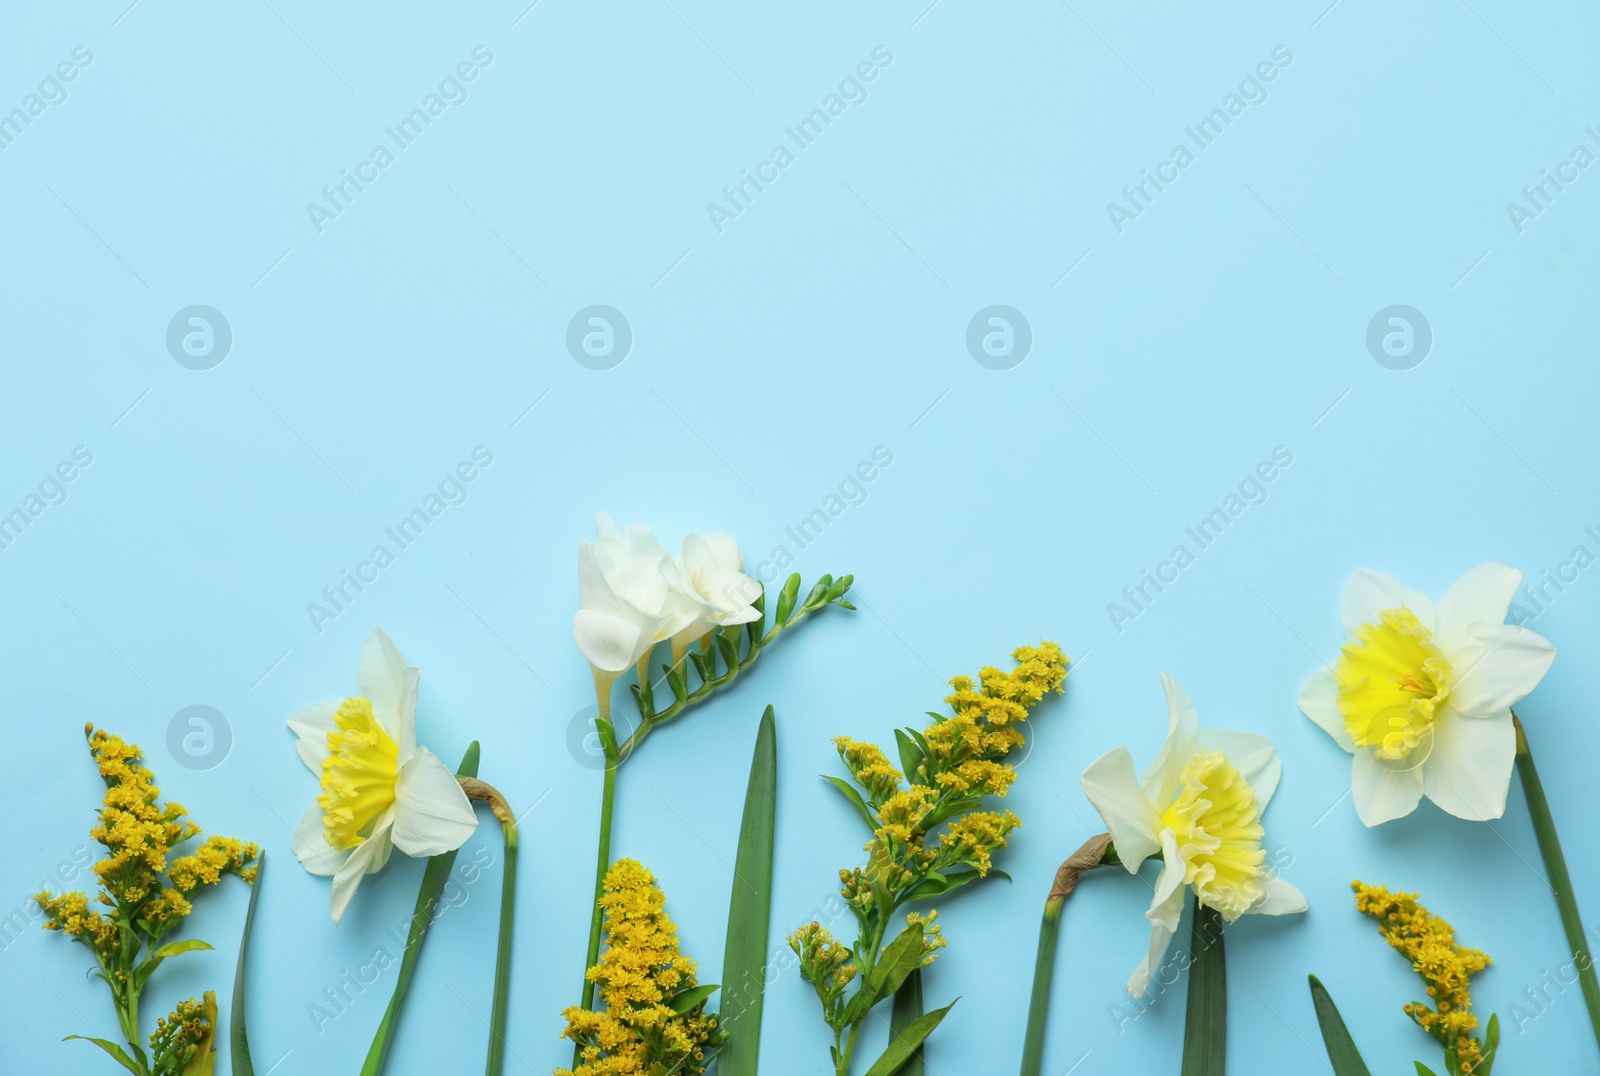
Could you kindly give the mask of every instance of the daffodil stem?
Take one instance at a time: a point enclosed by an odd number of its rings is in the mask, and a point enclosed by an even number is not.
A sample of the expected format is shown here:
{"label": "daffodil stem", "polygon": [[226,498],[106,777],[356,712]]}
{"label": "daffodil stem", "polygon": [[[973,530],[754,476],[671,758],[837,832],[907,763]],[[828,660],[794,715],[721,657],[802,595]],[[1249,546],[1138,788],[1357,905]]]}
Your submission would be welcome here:
{"label": "daffodil stem", "polygon": [[1587,942],[1573,888],[1550,809],[1521,722],[1513,715],[1516,738],[1516,761],[1535,834],[1547,871],[1549,883],[1554,894],[1596,1040],[1600,1046],[1600,983],[1597,979],[1592,952]]}
{"label": "daffodil stem", "polygon": [[1042,1068],[1045,1032],[1061,916],[1068,898],[1074,890],[1079,875],[1085,871],[1119,862],[1107,833],[1092,838],[1062,864],[1055,877],[1043,912],[1020,1076],[1039,1076]]}
{"label": "daffodil stem", "polygon": [[518,835],[516,821],[507,801],[494,787],[475,779],[463,778],[459,781],[469,798],[487,803],[502,826],[504,842],[504,857],[501,908],[486,1070],[486,1076],[498,1076],[502,1072],[508,1014],[510,963],[514,923]]}

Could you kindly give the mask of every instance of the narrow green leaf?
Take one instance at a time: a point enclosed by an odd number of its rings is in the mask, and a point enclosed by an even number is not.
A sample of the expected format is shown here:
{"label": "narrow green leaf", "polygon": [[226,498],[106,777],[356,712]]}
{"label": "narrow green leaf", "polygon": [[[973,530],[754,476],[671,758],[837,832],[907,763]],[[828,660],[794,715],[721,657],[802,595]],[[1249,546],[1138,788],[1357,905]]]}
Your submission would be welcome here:
{"label": "narrow green leaf", "polygon": [[719,630],[714,637],[716,650],[720,655],[730,675],[737,673],[739,662],[738,648],[735,641],[736,635],[733,639]]}
{"label": "narrow green leaf", "polygon": [[1225,1076],[1227,1019],[1226,971],[1222,916],[1217,910],[1200,905],[1191,898],[1192,915],[1189,977],[1185,1034],[1181,1071],[1182,1076]]}
{"label": "narrow green leaf", "polygon": [[952,1001],[951,1005],[927,1014],[913,1022],[909,1027],[894,1038],[889,1046],[864,1076],[894,1076],[956,1003]]}
{"label": "narrow green leaf", "polygon": [[198,939],[186,939],[165,944],[152,951],[151,957],[158,960],[193,951],[209,951],[215,948],[208,943]]}
{"label": "narrow green leaf", "polygon": [[717,984],[707,984],[679,992],[666,1000],[665,1005],[678,1015],[686,1014],[705,1001],[720,988]]}
{"label": "narrow green leaf", "polygon": [[761,717],[746,793],[731,894],[722,975],[727,986],[721,999],[720,1024],[731,1036],[718,1055],[717,1070],[720,1076],[755,1076],[758,1065],[771,909],[777,793],[777,753],[774,708],[769,705]]}
{"label": "narrow green leaf", "polygon": [[1493,1066],[1500,1038],[1500,1032],[1497,1014],[1491,1014],[1486,1027],[1482,1054],[1483,1060],[1479,1067],[1479,1072],[1474,1076],[1489,1076]]}
{"label": "narrow green leaf", "polygon": [[851,804],[856,808],[863,820],[869,828],[875,830],[878,824],[870,808],[855,787],[850,784],[843,779],[827,775],[821,775],[842,793]]}
{"label": "narrow green leaf", "polygon": [[87,1041],[97,1045],[125,1068],[138,1076],[142,1076],[142,1071],[120,1046],[106,1039],[95,1037],[76,1035],[65,1036],[62,1041],[76,1040]]}
{"label": "narrow green leaf", "polygon": [[1323,985],[1314,974],[1308,977],[1315,1009],[1330,1063],[1336,1076],[1370,1076],[1370,1072],[1358,1051],[1338,1010]]}
{"label": "narrow green leaf", "polygon": [[1417,1070],[1418,1076],[1436,1076],[1435,1073],[1421,1062],[1414,1062],[1415,1066]]}
{"label": "narrow green leaf", "polygon": [[[892,1042],[924,1015],[922,991],[922,969],[917,967],[907,978],[894,995],[890,1026],[890,1038]],[[921,1047],[918,1046],[898,1071],[898,1076],[924,1076],[924,1066]]]}
{"label": "narrow green leaf", "polygon": [[930,813],[923,821],[923,830],[931,830],[956,815],[975,809],[981,805],[981,799],[970,797],[966,797],[950,801],[936,811]]}
{"label": "narrow green leaf", "polygon": [[867,983],[876,999],[881,1000],[897,990],[904,981],[920,964],[923,955],[924,929],[922,924],[913,923],[907,926],[889,945],[874,965],[867,979]]}
{"label": "narrow green leaf", "polygon": [[928,899],[937,896],[945,896],[984,878],[1000,878],[1010,883],[1011,879],[1006,872],[992,868],[987,875],[980,875],[976,869],[963,869],[929,876],[901,896],[902,902]]}
{"label": "narrow green leaf", "polygon": [[841,599],[834,602],[838,607],[852,611],[856,611],[857,607],[852,603]]}
{"label": "narrow green leaf", "polygon": [[902,770],[912,784],[922,783],[915,777],[923,759],[922,749],[914,739],[908,735],[906,730],[896,729],[895,734],[898,747]]}
{"label": "narrow green leaf", "polygon": [[[429,858],[409,926],[406,945],[401,959],[393,993],[361,1071],[361,1076],[378,1076],[384,1069],[398,1023],[402,1006],[412,978],[426,931],[432,920],[457,855],[456,850]],[[473,740],[456,772],[463,776],[477,776],[481,753],[479,743]],[[597,728],[607,724],[597,720]]]}
{"label": "narrow green leaf", "polygon": [[264,850],[258,854],[255,864],[256,875],[252,886],[240,943],[229,1020],[230,1026],[231,1070],[234,1076],[254,1076],[255,1072],[249,1050],[246,1017],[246,957],[258,897],[262,887],[266,854]]}

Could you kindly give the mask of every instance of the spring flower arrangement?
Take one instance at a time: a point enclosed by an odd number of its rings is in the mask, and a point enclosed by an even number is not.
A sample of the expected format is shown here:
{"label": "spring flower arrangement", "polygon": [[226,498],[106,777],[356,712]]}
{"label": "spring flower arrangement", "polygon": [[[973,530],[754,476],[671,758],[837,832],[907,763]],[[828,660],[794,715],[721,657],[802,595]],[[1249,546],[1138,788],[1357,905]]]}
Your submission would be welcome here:
{"label": "spring flower arrangement", "polygon": [[433,918],[439,893],[456,852],[478,825],[471,800],[485,801],[503,826],[506,852],[500,929],[487,1070],[491,1076],[500,1071],[505,1029],[515,881],[516,827],[510,808],[497,790],[475,777],[478,752],[474,743],[460,776],[416,740],[419,674],[382,629],[374,629],[363,643],[357,671],[358,695],[305,707],[288,720],[301,759],[318,778],[322,790],[295,829],[292,848],[303,867],[313,874],[332,877],[330,912],[335,926],[341,922],[364,876],[382,871],[396,848],[408,856],[429,859],[393,997],[369,1054],[362,1076],[375,1076],[384,1066],[424,933]]}
{"label": "spring flower arrangement", "polygon": [[[736,680],[783,633],[826,606],[854,609],[845,599],[853,577],[823,575],[802,600],[800,575],[791,575],[780,590],[771,622],[767,618],[764,586],[745,574],[737,540],[723,533],[687,534],[675,558],[642,523],[619,529],[605,512],[596,516],[596,539],[579,542],[580,608],[574,618],[574,639],[591,668],[597,703],[595,728],[605,758],[594,898],[581,1002],[566,1011],[566,1037],[575,1040],[574,1072],[631,1072],[618,1057],[585,1054],[595,1048],[590,1040],[604,1019],[623,1020],[604,996],[605,1015],[595,1009],[596,990],[606,981],[600,946],[607,905],[607,878],[612,875],[611,831],[619,769],[653,731]],[[776,762],[771,754],[770,706],[758,744],[747,802],[739,872],[771,880],[771,789]],[[758,962],[763,952],[769,891],[758,886],[755,904],[745,903],[736,884],[730,913],[729,945]],[[741,1011],[750,1018],[738,1021],[732,1048],[740,1057],[722,1061],[722,1076],[755,1071],[755,1045],[759,1032],[761,975],[756,970],[754,996],[740,999]],[[611,701],[616,682],[631,670],[636,676],[630,687],[638,713],[630,734],[623,735]],[[652,680],[651,658],[664,645],[671,657]],[[745,834],[751,835],[748,861]]]}
{"label": "spring flower arrangement", "polygon": [[95,975],[108,985],[126,1048],[107,1038],[69,1035],[93,1043],[136,1076],[208,1076],[213,1070],[218,1014],[214,991],[181,1002],[145,1037],[138,1005],[150,979],[167,959],[213,947],[203,941],[176,937],[198,894],[234,874],[253,884],[259,847],[226,837],[203,835],[181,804],[161,801],[154,774],[143,765],[140,748],[91,725],[84,732],[107,791],[91,836],[107,853],[94,867],[101,889],[92,900],[83,892],[39,893],[33,897],[45,914],[43,926],[88,946],[96,961]]}
{"label": "spring flower arrangement", "polygon": [[1301,686],[1300,709],[1352,757],[1352,795],[1360,820],[1370,828],[1412,813],[1424,795],[1449,814],[1471,821],[1495,820],[1503,815],[1513,767],[1517,769],[1595,1036],[1600,1044],[1600,985],[1551,812],[1522,725],[1511,708],[1536,687],[1554,661],[1555,648],[1539,634],[1504,621],[1523,574],[1502,564],[1486,562],[1464,573],[1436,602],[1381,572],[1362,569],[1346,582],[1341,599],[1341,621],[1348,638],[1334,666],[1312,673]]}
{"label": "spring flower arrangement", "polygon": [[[1055,643],[1015,650],[1016,667],[1009,672],[986,666],[976,683],[966,676],[952,679],[951,715],[929,714],[933,721],[921,730],[897,730],[899,769],[878,746],[842,737],[833,741],[852,782],[827,778],[845,797],[871,832],[865,865],[840,872],[843,898],[856,921],[857,938],[848,946],[818,921],[803,926],[788,939],[804,979],[813,986],[831,1037],[831,1060],[836,1076],[849,1076],[860,1033],[874,1007],[893,996],[946,945],[936,912],[907,912],[903,928],[895,920],[903,907],[938,900],[994,873],[993,859],[1019,821],[1013,813],[981,809],[987,797],[1005,797],[1017,774],[1005,759],[1025,741],[1019,726],[1048,692],[1063,692],[1067,661]],[[889,1046],[869,1070],[874,1075],[899,1071],[952,1007],[920,1014],[920,984],[915,985],[915,1005],[897,1004]]]}
{"label": "spring flower arrangement", "polygon": [[1107,834],[1092,839],[1061,868],[1046,907],[1024,1048],[1023,1076],[1039,1073],[1059,916],[1079,873],[1115,863],[1135,875],[1148,859],[1163,864],[1146,917],[1152,925],[1149,947],[1128,981],[1126,991],[1136,998],[1144,997],[1177,932],[1186,899],[1192,904],[1191,948],[1177,957],[1182,969],[1190,971],[1184,1071],[1223,1072],[1226,1032],[1225,927],[1247,914],[1282,915],[1306,911],[1306,898],[1267,865],[1262,816],[1279,783],[1281,766],[1268,739],[1255,733],[1200,728],[1194,704],[1176,680],[1163,674],[1169,730],[1161,750],[1141,779],[1136,777],[1131,753],[1125,746],[1112,749],[1088,767],[1082,777],[1083,789],[1107,827]]}
{"label": "spring flower arrangement", "polygon": [[[1458,945],[1452,925],[1420,904],[1415,894],[1397,893],[1357,881],[1352,883],[1357,909],[1377,921],[1382,938],[1405,958],[1422,979],[1427,1000],[1409,1002],[1402,1008],[1417,1026],[1437,1040],[1444,1053],[1441,1074],[1416,1061],[1417,1076],[1490,1076],[1499,1044],[1498,1016],[1491,1014],[1481,1038],[1476,1034],[1480,1021],[1472,1011],[1471,978],[1492,963],[1486,953]],[[1335,1076],[1369,1076],[1368,1071],[1330,996],[1315,976],[1310,977],[1311,992]]]}

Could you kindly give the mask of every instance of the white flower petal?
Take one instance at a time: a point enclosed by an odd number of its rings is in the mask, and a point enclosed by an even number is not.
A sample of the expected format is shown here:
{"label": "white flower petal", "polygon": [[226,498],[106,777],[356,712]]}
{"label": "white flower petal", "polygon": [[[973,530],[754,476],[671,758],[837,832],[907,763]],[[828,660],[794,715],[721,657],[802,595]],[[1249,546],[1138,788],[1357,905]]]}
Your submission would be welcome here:
{"label": "white flower petal", "polygon": [[1515,753],[1515,732],[1509,708],[1482,718],[1465,719],[1447,709],[1434,723],[1433,749],[1422,768],[1425,793],[1440,808],[1460,818],[1475,821],[1497,819],[1503,815]]}
{"label": "white flower petal", "polygon": [[399,709],[400,735],[397,743],[399,764],[404,765],[414,754],[417,748],[415,731],[420,672],[416,666],[407,666],[404,672],[404,684]]}
{"label": "white flower petal", "polygon": [[1203,751],[1220,751],[1226,756],[1255,794],[1258,805],[1264,810],[1273,796],[1281,775],[1281,764],[1269,740],[1264,736],[1251,732],[1216,729],[1201,729],[1199,735],[1199,748]]}
{"label": "white flower petal", "polygon": [[1417,617],[1420,623],[1431,631],[1436,621],[1433,603],[1424,593],[1410,589],[1386,574],[1370,569],[1358,569],[1346,582],[1341,597],[1341,621],[1345,634],[1354,636],[1356,629],[1364,624],[1377,622],[1381,611],[1403,606],[1410,609]]}
{"label": "white flower petal", "polygon": [[[1165,895],[1154,900],[1145,917],[1153,924],[1147,953],[1127,983],[1127,992],[1134,997],[1143,997],[1147,992],[1151,976],[1161,967],[1172,938],[1176,934],[1182,913],[1186,890],[1181,883],[1182,873],[1181,867],[1177,870],[1178,884]],[[1163,880],[1172,872],[1171,866],[1163,869]],[[1161,885],[1158,881],[1158,894]]]}
{"label": "white flower petal", "polygon": [[621,533],[607,512],[596,512],[595,521],[595,530],[598,538],[621,538]]}
{"label": "white flower petal", "polygon": [[288,720],[287,725],[297,736],[296,749],[305,764],[320,778],[323,760],[329,756],[327,741],[328,734],[337,730],[333,718],[342,702],[328,701],[309,706],[295,712]]}
{"label": "white flower petal", "polygon": [[380,628],[374,628],[363,642],[358,668],[358,693],[372,703],[375,716],[388,735],[398,743],[401,735],[400,722],[401,702],[405,689],[406,666],[405,659],[388,635]]}
{"label": "white flower petal", "polygon": [[1131,873],[1137,873],[1143,861],[1160,850],[1161,819],[1139,786],[1131,753],[1126,746],[1120,746],[1100,757],[1084,771],[1081,779],[1085,793],[1105,823],[1123,866]]}
{"label": "white flower petal", "polygon": [[1369,828],[1412,813],[1420,801],[1424,785],[1421,765],[1404,761],[1388,762],[1378,760],[1371,749],[1362,749],[1354,753],[1352,767],[1352,795],[1360,820]]}
{"label": "white flower petal", "polygon": [[1477,622],[1467,629],[1459,648],[1449,654],[1453,672],[1449,705],[1463,717],[1476,718],[1509,708],[1533,690],[1548,670],[1556,653],[1555,648],[1543,637],[1525,628],[1497,623]]}
{"label": "white flower petal", "polygon": [[1159,810],[1174,801],[1181,782],[1181,774],[1198,746],[1198,717],[1192,701],[1182,687],[1170,675],[1162,674],[1161,678],[1166,697],[1169,717],[1169,733],[1155,759],[1143,776],[1141,783],[1146,796]]}
{"label": "white flower petal", "polygon": [[452,771],[426,748],[419,748],[410,761],[401,768],[395,788],[394,844],[408,855],[419,858],[436,855],[457,849],[471,836],[477,825],[477,818],[469,801]]}
{"label": "white flower petal", "polygon": [[1337,680],[1333,670],[1325,667],[1308,676],[1301,685],[1299,696],[1299,706],[1304,714],[1327,733],[1345,750],[1352,753],[1357,749],[1346,729],[1344,719],[1337,706]]}
{"label": "white flower petal", "polygon": [[330,912],[335,925],[339,924],[363,877],[380,870],[388,858],[390,847],[390,828],[394,815],[392,807],[379,819],[370,836],[350,852],[349,856],[334,875],[330,899]]}
{"label": "white flower petal", "polygon": [[321,876],[333,876],[350,856],[350,850],[335,849],[326,842],[322,807],[314,802],[294,829],[291,846],[300,863],[310,873]]}
{"label": "white flower petal", "polygon": [[1266,896],[1261,902],[1246,910],[1246,914],[1277,915],[1302,913],[1308,909],[1308,903],[1303,893],[1294,886],[1278,877],[1268,879]]}
{"label": "white flower petal", "polygon": [[718,565],[726,572],[742,572],[744,561],[739,549],[737,541],[733,536],[724,532],[716,531],[700,536],[710,548]]}
{"label": "white flower petal", "polygon": [[1503,625],[1510,605],[1523,578],[1522,572],[1503,564],[1491,562],[1473,567],[1456,580],[1437,603],[1437,618],[1436,643],[1448,654],[1464,642],[1467,630],[1479,621]]}
{"label": "white flower petal", "polygon": [[651,646],[651,639],[636,622],[591,609],[581,609],[574,615],[574,639],[583,656],[595,667],[607,672],[619,674],[633,667]]}

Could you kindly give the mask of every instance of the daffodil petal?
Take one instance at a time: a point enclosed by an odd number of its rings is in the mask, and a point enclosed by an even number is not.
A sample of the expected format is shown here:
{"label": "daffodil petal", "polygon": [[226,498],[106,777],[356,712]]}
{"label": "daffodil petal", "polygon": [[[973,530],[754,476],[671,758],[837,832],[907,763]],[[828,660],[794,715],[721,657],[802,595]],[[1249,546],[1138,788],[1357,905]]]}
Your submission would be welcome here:
{"label": "daffodil petal", "polygon": [[1411,610],[1422,625],[1432,631],[1437,620],[1432,600],[1422,593],[1411,589],[1386,574],[1370,569],[1359,569],[1346,581],[1341,597],[1341,622],[1346,635],[1352,635],[1364,624],[1377,622],[1381,611],[1402,606]]}
{"label": "daffodil petal", "polygon": [[334,923],[338,926],[362,879],[366,874],[375,873],[387,862],[390,845],[390,829],[394,816],[392,808],[376,824],[370,836],[350,852],[349,856],[334,874],[330,900],[330,911]]}
{"label": "daffodil petal", "polygon": [[309,873],[320,876],[333,876],[351,855],[350,851],[332,848],[326,841],[322,807],[314,802],[294,829],[291,846],[298,860]]}
{"label": "daffodil petal", "polygon": [[1156,804],[1167,804],[1174,798],[1180,785],[1182,772],[1198,746],[1198,717],[1191,699],[1174,678],[1163,673],[1161,677],[1167,703],[1169,719],[1168,735],[1151,766],[1146,770],[1141,783],[1147,798]]}
{"label": "daffodil petal", "polygon": [[1271,877],[1266,884],[1266,896],[1262,901],[1247,910],[1245,914],[1278,915],[1302,913],[1308,909],[1308,903],[1303,893],[1294,886],[1278,877]]}
{"label": "daffodil petal", "polygon": [[1509,708],[1534,689],[1550,667],[1556,652],[1552,644],[1536,633],[1518,626],[1479,622],[1468,629],[1460,646],[1450,657],[1457,675],[1451,684],[1450,705],[1464,718],[1477,718]]}
{"label": "daffodil petal", "polygon": [[1203,751],[1220,751],[1225,755],[1254,793],[1259,807],[1264,810],[1274,793],[1281,776],[1281,763],[1267,737],[1251,732],[1218,729],[1201,729],[1199,735],[1199,748]]}
{"label": "daffodil petal", "polygon": [[1145,916],[1153,923],[1147,953],[1129,980],[1126,988],[1128,993],[1135,997],[1143,997],[1147,993],[1151,977],[1160,968],[1180,922],[1186,890],[1181,884],[1181,871],[1180,883],[1165,899],[1154,902]]}
{"label": "daffodil petal", "polygon": [[1161,825],[1158,813],[1140,788],[1130,750],[1125,746],[1120,746],[1100,757],[1085,770],[1081,779],[1085,793],[1107,827],[1122,865],[1131,873],[1137,873],[1142,862],[1161,849],[1159,833]]}
{"label": "daffodil petal", "polygon": [[409,762],[402,766],[395,788],[395,815],[393,829],[393,843],[403,852],[414,857],[428,857],[457,849],[470,837],[477,825],[477,818],[468,799],[453,772],[426,748],[419,748]]}
{"label": "daffodil petal", "polygon": [[1354,753],[1357,748],[1346,729],[1343,715],[1339,712],[1337,702],[1337,681],[1335,673],[1332,669],[1325,667],[1314,672],[1303,681],[1300,689],[1298,703],[1303,713],[1331,737],[1346,751]]}
{"label": "daffodil petal", "polygon": [[327,736],[338,729],[333,718],[341,703],[337,701],[328,701],[311,705],[296,712],[287,720],[288,727],[296,734],[296,749],[302,760],[320,778],[323,760],[328,757]]}
{"label": "daffodil petal", "polygon": [[1360,820],[1369,828],[1411,814],[1420,801],[1425,785],[1421,765],[1406,766],[1405,761],[1386,763],[1377,759],[1372,750],[1358,750],[1352,757],[1352,795]]}
{"label": "daffodil petal", "polygon": [[1469,720],[1449,713],[1435,723],[1433,748],[1423,767],[1424,789],[1428,797],[1442,809],[1458,817],[1473,821],[1495,820],[1503,815],[1515,753],[1515,734],[1510,709],[1484,717]]}
{"label": "daffodil petal", "polygon": [[400,733],[397,742],[399,764],[404,765],[417,751],[415,731],[417,705],[419,688],[420,670],[414,666],[407,666],[404,671],[404,683],[399,707]]}
{"label": "daffodil petal", "polygon": [[405,691],[406,667],[405,659],[388,635],[380,628],[374,628],[364,640],[359,660],[357,682],[359,695],[366,698],[372,703],[375,717],[390,737],[398,743],[401,736],[399,722],[401,711],[401,701]]}
{"label": "daffodil petal", "polygon": [[1465,640],[1467,631],[1476,623],[1504,624],[1510,605],[1523,578],[1523,573],[1504,564],[1492,562],[1476,566],[1459,577],[1442,596],[1437,604],[1437,621],[1436,642],[1447,652],[1453,651]]}

